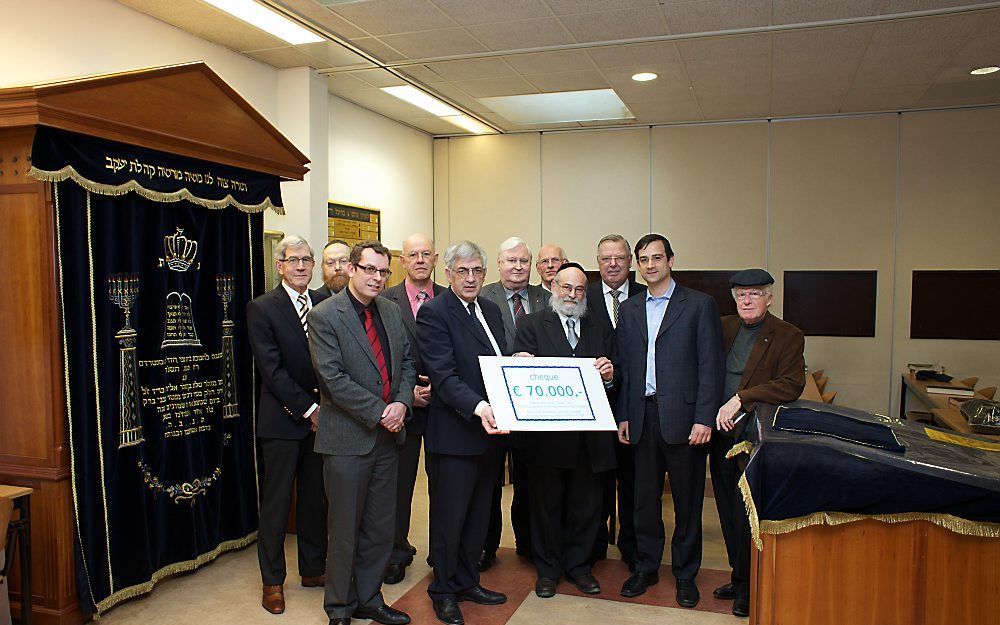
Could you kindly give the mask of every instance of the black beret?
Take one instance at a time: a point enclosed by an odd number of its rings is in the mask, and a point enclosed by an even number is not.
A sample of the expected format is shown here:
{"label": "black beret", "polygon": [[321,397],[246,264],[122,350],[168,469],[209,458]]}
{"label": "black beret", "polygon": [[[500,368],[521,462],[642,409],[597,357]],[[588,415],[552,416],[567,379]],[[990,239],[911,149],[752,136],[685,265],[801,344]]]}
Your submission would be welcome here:
{"label": "black beret", "polygon": [[586,270],[579,263],[573,262],[567,262],[562,264],[559,268],[556,273],[558,276],[558,273],[565,269],[571,268],[575,268],[585,273]]}
{"label": "black beret", "polygon": [[730,283],[731,287],[744,286],[750,286],[769,285],[774,283],[774,279],[766,270],[760,269],[747,269],[734,274],[730,279]]}

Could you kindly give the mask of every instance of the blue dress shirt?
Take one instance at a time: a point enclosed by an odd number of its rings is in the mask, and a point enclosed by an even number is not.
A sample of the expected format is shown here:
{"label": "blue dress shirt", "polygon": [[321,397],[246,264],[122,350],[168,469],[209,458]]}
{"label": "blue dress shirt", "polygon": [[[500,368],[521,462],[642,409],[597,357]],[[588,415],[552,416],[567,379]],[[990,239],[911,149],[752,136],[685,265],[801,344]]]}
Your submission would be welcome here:
{"label": "blue dress shirt", "polygon": [[647,291],[645,302],[646,307],[647,339],[646,372],[645,395],[651,396],[656,394],[656,371],[655,364],[656,338],[663,320],[669,301],[673,294],[677,283],[672,279],[665,296],[655,297]]}

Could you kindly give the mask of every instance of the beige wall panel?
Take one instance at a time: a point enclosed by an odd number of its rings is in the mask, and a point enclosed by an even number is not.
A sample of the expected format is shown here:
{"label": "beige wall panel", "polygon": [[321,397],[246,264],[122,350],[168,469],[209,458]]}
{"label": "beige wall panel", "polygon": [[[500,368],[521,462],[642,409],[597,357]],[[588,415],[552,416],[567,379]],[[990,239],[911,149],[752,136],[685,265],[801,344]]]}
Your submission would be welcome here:
{"label": "beige wall panel", "polygon": [[[1000,341],[909,339],[912,271],[916,269],[1000,269],[1000,108],[982,109],[904,114],[902,118],[900,157],[900,214],[897,250],[897,282],[895,306],[895,339],[893,365],[893,397],[898,407],[899,379],[908,362],[941,362],[950,374],[963,378],[973,376],[980,377],[979,387],[1000,385]],[[957,306],[966,306],[975,293],[942,293],[941,297],[953,300]]]}
{"label": "beige wall panel", "polygon": [[561,245],[569,258],[584,265],[588,269],[597,270],[596,244],[604,236],[611,233],[623,234],[632,244],[649,230],[649,128],[638,129],[559,133],[551,133],[542,135],[542,238],[544,243],[555,243]]}
{"label": "beige wall panel", "polygon": [[450,224],[449,181],[448,172],[449,162],[448,155],[449,139],[434,139],[433,144],[433,231],[436,249],[439,254],[439,260],[434,279],[441,284],[446,284],[447,279],[443,270],[444,266],[443,258],[450,239]]}
{"label": "beige wall panel", "polygon": [[[495,262],[498,245],[509,236],[517,236],[526,240],[534,253],[540,245],[541,226],[540,191],[540,139],[538,134],[518,134],[448,139],[449,221],[450,241],[468,239],[481,244],[487,253],[489,271],[486,280],[492,282],[498,279]],[[532,282],[538,282],[533,271]]]}
{"label": "beige wall panel", "polygon": [[824,369],[830,380],[825,391],[837,391],[836,403],[882,413],[888,409],[889,367],[891,344],[893,245],[895,221],[897,126],[896,115],[776,122],[771,125],[771,193],[769,269],[778,281],[773,309],[780,316],[782,292],[781,285],[783,270],[872,269],[879,271],[876,305],[876,338],[806,337],[806,359],[810,369]]}
{"label": "beige wall panel", "polygon": [[652,229],[668,237],[676,253],[675,269],[725,269],[765,265],[767,192],[767,122],[758,123],[661,127],[652,129]]}

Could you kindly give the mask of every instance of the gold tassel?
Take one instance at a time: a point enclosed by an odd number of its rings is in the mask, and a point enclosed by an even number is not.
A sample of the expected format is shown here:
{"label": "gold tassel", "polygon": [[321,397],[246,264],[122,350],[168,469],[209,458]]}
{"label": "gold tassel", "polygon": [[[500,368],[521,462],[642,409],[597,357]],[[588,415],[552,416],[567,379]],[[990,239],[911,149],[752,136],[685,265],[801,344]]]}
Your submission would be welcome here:
{"label": "gold tassel", "polygon": [[40,181],[57,182],[71,179],[85,189],[93,193],[109,196],[120,196],[133,192],[152,201],[163,202],[173,202],[184,200],[209,209],[218,210],[233,206],[246,213],[258,213],[270,209],[281,215],[285,214],[283,207],[275,205],[267,198],[264,202],[254,205],[242,204],[229,195],[221,200],[209,200],[197,197],[185,188],[169,193],[156,192],[142,187],[138,182],[131,180],[120,185],[108,185],[91,181],[82,177],[72,166],[68,165],[57,171],[45,171],[32,167],[28,173]]}

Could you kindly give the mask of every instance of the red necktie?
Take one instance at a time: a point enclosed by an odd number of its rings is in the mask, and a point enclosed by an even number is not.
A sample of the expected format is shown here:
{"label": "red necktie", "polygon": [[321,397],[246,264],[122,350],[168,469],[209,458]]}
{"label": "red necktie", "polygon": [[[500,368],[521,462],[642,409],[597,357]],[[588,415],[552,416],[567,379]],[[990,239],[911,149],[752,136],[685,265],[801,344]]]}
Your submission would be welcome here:
{"label": "red necktie", "polygon": [[364,323],[367,336],[373,351],[375,361],[378,366],[381,378],[382,386],[382,398],[384,402],[389,403],[390,395],[390,386],[385,358],[381,342],[375,327],[371,309],[366,307],[364,310]]}

